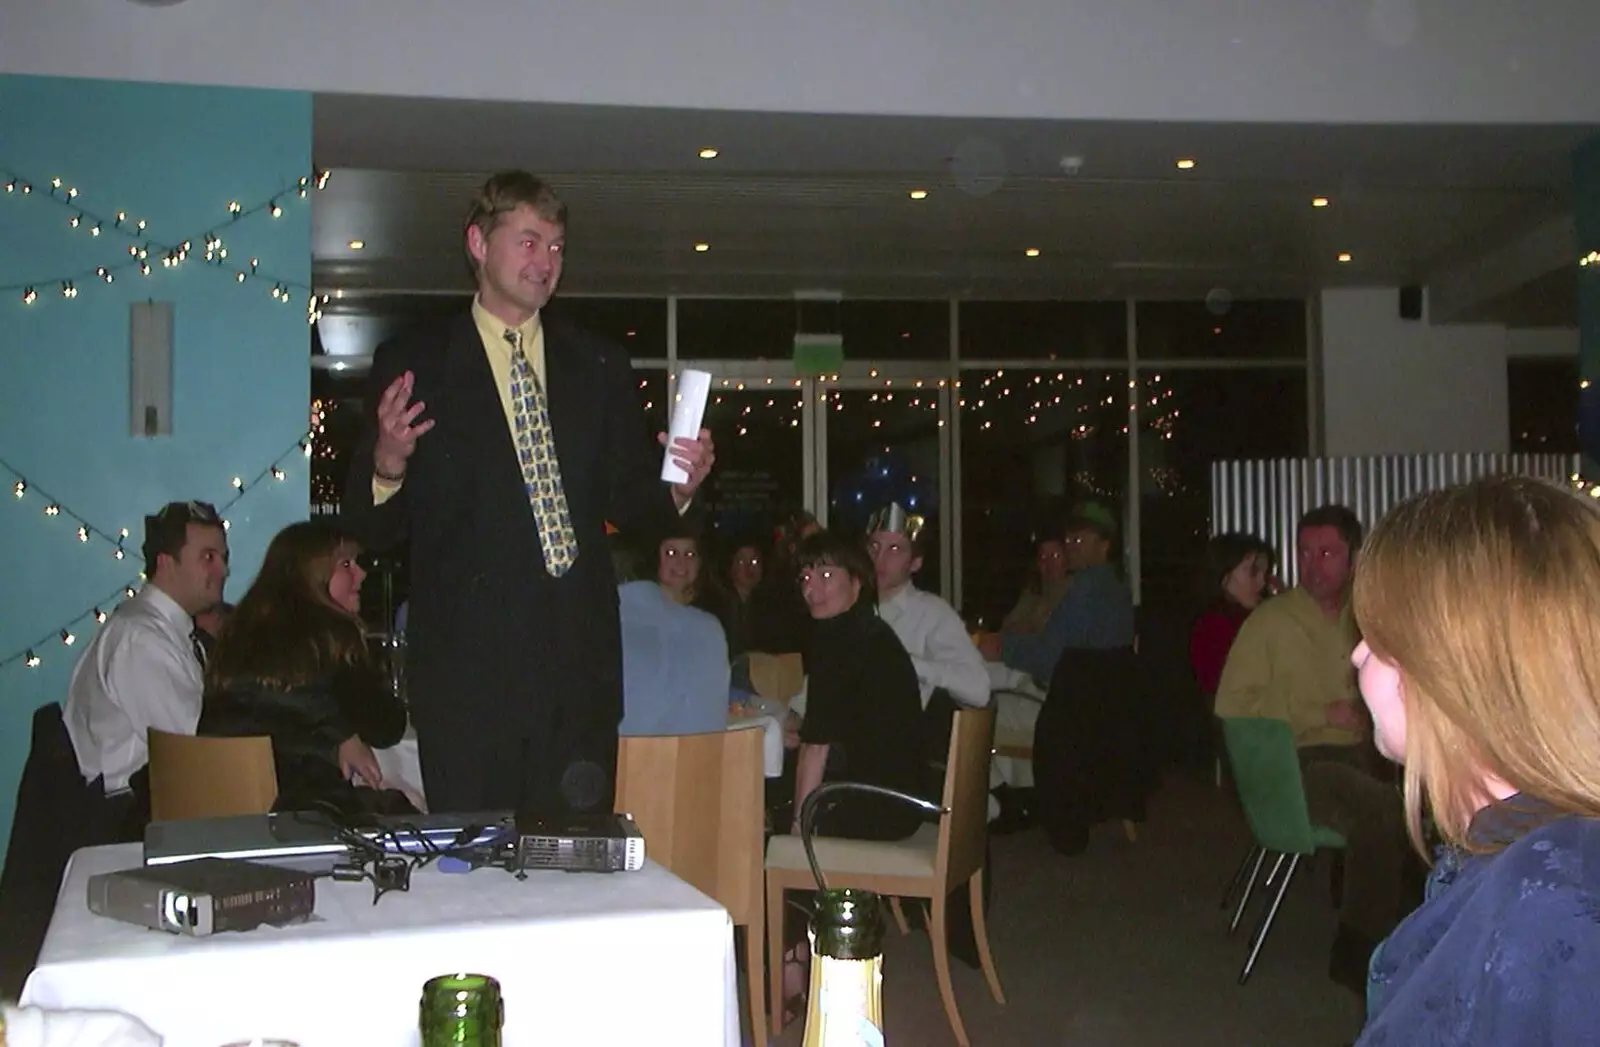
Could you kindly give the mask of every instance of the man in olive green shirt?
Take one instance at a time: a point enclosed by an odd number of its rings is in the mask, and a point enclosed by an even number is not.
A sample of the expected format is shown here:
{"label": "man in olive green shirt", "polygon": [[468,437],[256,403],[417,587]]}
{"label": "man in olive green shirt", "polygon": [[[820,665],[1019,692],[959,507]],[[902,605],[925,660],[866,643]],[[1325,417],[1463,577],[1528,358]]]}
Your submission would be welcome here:
{"label": "man in olive green shirt", "polygon": [[1291,727],[1301,766],[1308,811],[1313,822],[1339,831],[1346,839],[1344,891],[1329,974],[1340,983],[1363,992],[1370,953],[1406,913],[1405,870],[1408,852],[1402,802],[1397,788],[1375,776],[1381,762],[1371,741],[1350,658],[1359,638],[1348,603],[1353,561],[1362,539],[1362,525],[1348,507],[1333,505],[1310,510],[1296,528],[1300,586],[1261,605],[1246,619],[1228,655],[1215,698],[1218,717],[1262,717],[1286,721]]}

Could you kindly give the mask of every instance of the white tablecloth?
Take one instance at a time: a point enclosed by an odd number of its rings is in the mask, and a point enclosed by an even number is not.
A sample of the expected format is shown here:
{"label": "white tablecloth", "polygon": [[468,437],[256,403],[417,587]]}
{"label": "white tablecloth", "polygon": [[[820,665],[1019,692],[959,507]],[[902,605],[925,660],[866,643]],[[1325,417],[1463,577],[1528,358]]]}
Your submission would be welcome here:
{"label": "white tablecloth", "polygon": [[[1029,675],[1000,662],[986,662],[997,712],[997,739],[1019,739],[1031,743],[1041,705],[1025,696],[1031,696],[1043,700],[1046,693],[1038,688]],[[1034,785],[1032,761],[1006,756],[995,756],[990,772],[992,785],[1002,782],[1016,788],[1028,788]]]}
{"label": "white tablecloth", "polygon": [[41,958],[21,997],[25,1006],[119,1010],[139,1018],[165,1037],[165,1047],[213,1047],[254,1037],[281,1037],[307,1047],[414,1047],[418,1042],[417,1017],[421,986],[433,975],[465,971],[496,976],[505,995],[505,1047],[541,1047],[551,1044],[739,1045],[739,1023],[731,920],[724,909],[653,863],[637,873],[598,874],[532,873],[525,882],[490,868],[458,876],[426,868],[414,876],[410,892],[388,894],[374,907],[370,885],[318,881],[315,919],[310,923],[195,939],[149,930],[89,913],[84,899],[91,874],[140,865],[142,848],[135,844],[80,850],[70,863]]}
{"label": "white tablecloth", "polygon": [[[400,743],[392,747],[374,751],[387,786],[404,790],[419,807],[425,808],[425,793],[423,789],[418,745],[414,731],[409,728]],[[773,715],[759,715],[732,719],[727,724],[729,730],[760,727],[764,731],[763,754],[765,774],[769,779],[782,776],[784,755],[782,722]]]}

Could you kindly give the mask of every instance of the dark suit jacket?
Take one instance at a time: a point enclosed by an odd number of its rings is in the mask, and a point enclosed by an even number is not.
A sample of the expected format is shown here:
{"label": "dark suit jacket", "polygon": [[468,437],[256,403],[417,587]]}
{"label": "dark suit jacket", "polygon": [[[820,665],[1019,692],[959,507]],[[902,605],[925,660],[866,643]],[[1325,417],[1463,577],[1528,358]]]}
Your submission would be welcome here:
{"label": "dark suit jacket", "polygon": [[[544,568],[538,535],[498,392],[472,315],[468,311],[442,324],[410,332],[379,347],[372,369],[366,431],[354,455],[341,512],[369,549],[384,550],[409,540],[412,585],[407,626],[407,685],[430,797],[439,761],[482,759],[492,738],[519,737],[555,745],[556,762],[595,761],[604,772],[609,798],[622,700],[617,590],[604,524],[609,520],[625,533],[651,533],[674,522],[675,510],[635,396],[630,362],[618,348],[572,329],[546,322],[544,331],[547,390],[561,476],[579,546],[579,557],[564,577],[552,578]],[[392,380],[409,369],[415,376],[414,397],[437,426],[419,438],[400,492],[374,507],[371,489],[377,400]],[[563,766],[554,766],[546,786],[559,779]]]}

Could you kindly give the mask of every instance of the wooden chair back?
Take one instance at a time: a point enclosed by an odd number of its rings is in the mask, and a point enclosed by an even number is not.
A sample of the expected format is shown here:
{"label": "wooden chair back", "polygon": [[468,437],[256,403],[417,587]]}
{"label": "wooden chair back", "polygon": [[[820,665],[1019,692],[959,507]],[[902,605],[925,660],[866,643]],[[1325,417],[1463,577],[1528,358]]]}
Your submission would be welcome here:
{"label": "wooden chair back", "polygon": [[764,804],[763,730],[756,727],[691,735],[625,737],[620,739],[615,810],[632,815],[646,841],[646,855],[727,908],[735,925],[760,926],[763,917]]}
{"label": "wooden chair back", "polygon": [[152,821],[169,821],[270,812],[277,798],[278,790],[271,739],[265,736],[233,737],[203,737],[175,734],[153,729],[148,732],[151,811]]}
{"label": "wooden chair back", "polygon": [[757,695],[764,699],[779,702],[787,706],[791,698],[800,691],[804,684],[803,658],[799,653],[774,654],[762,652],[750,652],[747,656],[751,683]]}
{"label": "wooden chair back", "polygon": [[980,709],[961,708],[954,714],[942,801],[948,812],[940,821],[936,877],[943,891],[967,882],[984,864],[988,812],[989,770],[996,709],[991,705]]}

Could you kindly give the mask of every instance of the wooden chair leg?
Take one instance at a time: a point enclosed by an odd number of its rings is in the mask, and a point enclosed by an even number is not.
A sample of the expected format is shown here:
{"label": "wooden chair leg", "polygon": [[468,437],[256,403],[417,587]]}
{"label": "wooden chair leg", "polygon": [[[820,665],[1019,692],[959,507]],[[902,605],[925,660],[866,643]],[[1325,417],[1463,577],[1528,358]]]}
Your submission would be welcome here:
{"label": "wooden chair leg", "polygon": [[[970,1043],[955,1000],[950,976],[945,905],[945,897],[937,896],[933,899],[931,917],[929,925],[936,978],[947,1017],[959,1047],[970,1047]],[[974,928],[979,918],[975,910],[974,917]],[[978,899],[981,904],[981,893]]]}
{"label": "wooden chair leg", "polygon": [[[767,882],[767,943],[770,1019],[770,1029],[774,1037],[782,1035],[784,1006],[783,990],[784,892],[782,886],[769,875]],[[759,971],[753,971],[750,981],[753,987],[759,976]]]}
{"label": "wooden chair leg", "polygon": [[910,929],[898,896],[890,896],[888,901],[893,917],[901,935],[909,935]]}
{"label": "wooden chair leg", "polygon": [[765,940],[763,919],[745,926],[745,958],[747,969],[746,979],[748,995],[749,1024],[755,1047],[766,1047],[768,1039],[767,1019],[764,1001],[765,987],[761,985]]}
{"label": "wooden chair leg", "polygon": [[971,909],[973,930],[981,966],[993,997],[998,1004],[1005,1005],[1006,1001],[993,959],[987,932],[983,901],[983,883],[984,871],[980,868],[969,881],[969,901]]}

